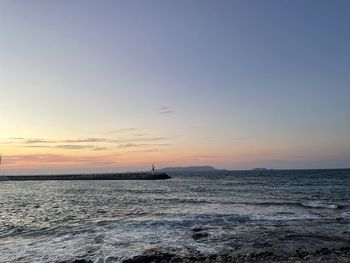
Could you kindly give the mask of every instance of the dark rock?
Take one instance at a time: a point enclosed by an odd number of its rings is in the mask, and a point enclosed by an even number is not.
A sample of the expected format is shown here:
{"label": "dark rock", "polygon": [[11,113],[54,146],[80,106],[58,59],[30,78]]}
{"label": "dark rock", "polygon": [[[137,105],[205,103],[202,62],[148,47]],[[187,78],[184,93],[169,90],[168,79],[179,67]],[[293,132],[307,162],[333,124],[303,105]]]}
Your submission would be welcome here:
{"label": "dark rock", "polygon": [[93,261],[86,259],[79,258],[81,259],[68,260],[64,261],[60,261],[59,263],[93,263]]}
{"label": "dark rock", "polygon": [[349,251],[350,249],[350,247],[342,247],[341,246],[340,251]]}
{"label": "dark rock", "polygon": [[134,258],[124,260],[123,263],[155,263],[178,262],[182,262],[176,260],[177,256],[175,254],[163,252],[151,251],[149,251],[145,253],[145,254],[133,257]]}
{"label": "dark rock", "polygon": [[200,232],[204,230],[203,228],[199,227],[195,228],[194,228],[190,231],[196,232]]}
{"label": "dark rock", "polygon": [[272,244],[271,244],[267,242],[262,242],[264,243],[256,243],[252,246],[256,248],[261,248],[272,247]]}
{"label": "dark rock", "polygon": [[69,262],[72,263],[93,263],[93,261],[84,259],[76,259],[72,261]]}
{"label": "dark rock", "polygon": [[209,234],[205,232],[195,232],[197,233],[193,233],[192,237],[195,241],[196,240],[210,236],[209,235]]}
{"label": "dark rock", "polygon": [[199,227],[195,227],[197,228],[193,228],[191,231],[193,232],[192,237],[195,240],[199,240],[197,239],[203,238],[208,236],[210,235],[206,232],[204,232],[206,229]]}
{"label": "dark rock", "polygon": [[[262,263],[277,262],[281,263],[302,262],[308,263],[319,262],[349,262],[345,260],[349,258],[350,246],[342,246],[344,247],[332,248],[323,247],[315,251],[296,249],[294,253],[288,253],[281,255],[277,252],[270,249],[266,250],[256,250],[254,249],[242,251],[227,251],[224,253],[220,253],[208,255],[204,255],[196,250],[186,249],[186,251],[170,248],[157,248],[146,251],[143,255],[137,256],[133,258],[125,260],[121,263],[231,263],[252,263],[258,262]],[[193,235],[197,235],[201,237],[209,235],[201,229],[198,229],[197,231],[193,231]],[[74,263],[91,263],[88,261],[75,261]]]}
{"label": "dark rock", "polygon": [[330,250],[327,248],[323,248],[320,250],[320,254],[326,255],[330,253]]}

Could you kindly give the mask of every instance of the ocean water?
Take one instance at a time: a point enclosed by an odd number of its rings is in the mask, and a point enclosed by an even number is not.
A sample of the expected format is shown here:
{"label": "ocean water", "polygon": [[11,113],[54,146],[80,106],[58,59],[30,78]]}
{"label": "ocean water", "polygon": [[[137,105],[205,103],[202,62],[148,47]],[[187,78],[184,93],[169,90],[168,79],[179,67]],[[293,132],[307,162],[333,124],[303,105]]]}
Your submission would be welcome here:
{"label": "ocean water", "polygon": [[[175,248],[181,251],[196,250],[206,254],[234,251],[243,251],[249,248],[272,247],[278,252],[285,253],[296,247],[312,249],[317,247],[341,244],[350,240],[350,170],[310,170],[276,171],[235,171],[170,173],[173,179],[156,181],[78,181],[0,182],[0,262],[60,262],[83,258],[99,262],[118,262],[139,254],[150,248]],[[200,228],[209,236],[193,239],[194,228]]]}

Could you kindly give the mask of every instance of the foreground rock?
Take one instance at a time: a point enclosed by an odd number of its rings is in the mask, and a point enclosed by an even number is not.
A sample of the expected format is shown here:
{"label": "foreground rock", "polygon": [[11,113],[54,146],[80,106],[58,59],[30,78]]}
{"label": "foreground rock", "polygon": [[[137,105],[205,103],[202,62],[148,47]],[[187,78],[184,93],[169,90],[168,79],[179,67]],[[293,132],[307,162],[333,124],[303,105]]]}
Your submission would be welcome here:
{"label": "foreground rock", "polygon": [[143,254],[130,259],[124,260],[123,263],[198,263],[221,263],[228,262],[245,263],[258,262],[262,263],[275,262],[281,263],[302,262],[315,263],[313,262],[336,263],[350,263],[350,246],[346,247],[342,247],[337,249],[333,248],[332,249],[324,248],[311,252],[298,250],[297,249],[293,255],[288,255],[280,256],[276,255],[271,251],[252,252],[247,254],[241,254],[233,255],[235,254],[211,255],[205,255],[198,253],[185,253],[169,249],[168,252],[163,249],[158,250],[154,249],[148,250]]}
{"label": "foreground rock", "polygon": [[195,241],[196,240],[208,237],[209,235],[210,234],[206,232],[205,229],[201,228],[195,228],[193,229],[192,230],[192,237]]}

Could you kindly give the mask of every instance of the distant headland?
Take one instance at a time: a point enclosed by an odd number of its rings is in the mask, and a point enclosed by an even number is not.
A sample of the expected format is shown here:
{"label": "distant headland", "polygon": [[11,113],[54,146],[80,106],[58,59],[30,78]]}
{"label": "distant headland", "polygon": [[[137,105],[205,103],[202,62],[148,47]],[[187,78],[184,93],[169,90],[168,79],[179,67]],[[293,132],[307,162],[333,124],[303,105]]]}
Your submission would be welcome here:
{"label": "distant headland", "polygon": [[219,170],[211,166],[188,166],[186,167],[167,167],[160,169],[159,170],[159,171],[164,172],[204,172],[213,171],[217,171]]}

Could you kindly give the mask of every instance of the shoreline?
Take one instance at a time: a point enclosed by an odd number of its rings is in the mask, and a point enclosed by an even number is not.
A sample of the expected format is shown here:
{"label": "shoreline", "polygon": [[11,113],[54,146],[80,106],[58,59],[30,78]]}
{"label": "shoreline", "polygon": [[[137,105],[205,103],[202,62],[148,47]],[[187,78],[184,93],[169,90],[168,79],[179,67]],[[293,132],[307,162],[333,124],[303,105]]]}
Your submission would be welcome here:
{"label": "shoreline", "polygon": [[[134,257],[122,260],[118,260],[117,258],[110,258],[106,260],[109,262],[132,263],[234,263],[253,263],[257,262],[262,263],[267,263],[271,262],[278,263],[294,263],[298,262],[309,263],[319,262],[328,263],[346,263],[350,262],[350,244],[346,246],[334,247],[330,248],[324,247],[314,250],[302,250],[296,249],[294,253],[287,253],[283,255],[277,253],[271,250],[253,250],[247,253],[221,253],[206,255],[196,251],[189,251],[185,252],[172,248],[157,248],[146,250],[143,254],[134,256]],[[78,258],[68,261],[62,261],[59,263],[92,263],[96,261],[86,258]]]}
{"label": "shoreline", "polygon": [[329,248],[325,247],[312,251],[296,249],[294,253],[279,255],[270,250],[257,250],[244,254],[225,253],[219,254],[205,255],[193,253],[185,256],[179,255],[171,251],[170,252],[153,250],[146,251],[144,254],[128,259],[122,261],[122,263],[181,263],[189,263],[193,262],[200,263],[226,263],[230,262],[241,263],[251,263],[255,262],[266,263],[271,262],[282,263],[303,262],[307,263],[320,262],[337,262],[341,263],[350,262],[350,245],[345,246],[334,248]]}

